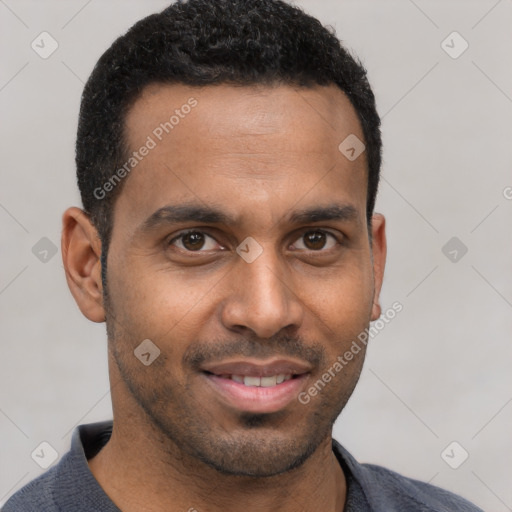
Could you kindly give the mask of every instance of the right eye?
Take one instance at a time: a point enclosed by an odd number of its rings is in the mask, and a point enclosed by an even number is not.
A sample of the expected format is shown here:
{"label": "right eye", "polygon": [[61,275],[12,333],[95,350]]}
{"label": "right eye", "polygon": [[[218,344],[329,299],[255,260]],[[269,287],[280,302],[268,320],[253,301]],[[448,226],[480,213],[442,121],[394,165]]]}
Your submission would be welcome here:
{"label": "right eye", "polygon": [[183,251],[192,252],[204,252],[214,250],[216,245],[211,242],[208,242],[208,239],[214,242],[214,238],[204,232],[196,230],[188,230],[190,231],[183,232],[168,242],[169,246],[173,245]]}

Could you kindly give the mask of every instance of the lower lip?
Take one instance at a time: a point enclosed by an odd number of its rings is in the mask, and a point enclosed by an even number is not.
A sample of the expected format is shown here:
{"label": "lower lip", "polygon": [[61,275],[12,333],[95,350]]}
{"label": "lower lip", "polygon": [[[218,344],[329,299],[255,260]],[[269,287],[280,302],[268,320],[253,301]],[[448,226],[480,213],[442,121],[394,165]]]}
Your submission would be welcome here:
{"label": "lower lip", "polygon": [[291,402],[295,400],[303,387],[308,374],[304,374],[298,377],[283,382],[274,386],[266,387],[248,386],[229,379],[210,374],[203,374],[209,384],[213,389],[227,405],[235,408],[241,411],[255,413],[269,413],[276,412],[284,408]]}

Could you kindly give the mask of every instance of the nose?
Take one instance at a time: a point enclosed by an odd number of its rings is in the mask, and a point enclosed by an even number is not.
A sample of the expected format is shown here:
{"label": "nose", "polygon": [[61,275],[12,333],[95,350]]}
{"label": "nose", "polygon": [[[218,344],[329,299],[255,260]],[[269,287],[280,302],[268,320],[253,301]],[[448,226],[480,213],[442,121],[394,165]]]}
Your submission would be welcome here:
{"label": "nose", "polygon": [[241,258],[237,263],[237,267],[230,273],[228,298],[224,301],[221,315],[223,324],[229,330],[240,332],[250,330],[261,339],[269,338],[278,334],[281,330],[285,330],[289,334],[299,327],[303,323],[304,311],[302,303],[298,298],[295,283],[284,265],[273,252],[267,249],[254,261],[250,264]]}

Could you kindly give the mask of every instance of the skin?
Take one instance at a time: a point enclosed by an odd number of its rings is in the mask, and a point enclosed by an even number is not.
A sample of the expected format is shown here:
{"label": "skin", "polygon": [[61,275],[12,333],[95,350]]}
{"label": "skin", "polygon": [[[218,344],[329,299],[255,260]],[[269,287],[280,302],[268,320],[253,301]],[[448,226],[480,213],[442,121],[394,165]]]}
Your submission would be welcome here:
{"label": "skin", "polygon": [[[69,208],[63,215],[62,251],[68,284],[82,313],[93,322],[107,321],[114,424],[112,438],[88,466],[104,490],[122,511],[240,510],[242,504],[245,511],[342,511],[346,500],[346,480],[331,448],[332,425],[355,388],[364,360],[364,349],[305,406],[295,399],[275,413],[251,414],[227,405],[205,381],[205,377],[193,364],[192,354],[212,362],[235,356],[256,361],[277,355],[305,361],[312,367],[300,390],[309,389],[381,311],[379,300],[386,254],[385,217],[375,214],[370,227],[366,221],[367,175],[365,153],[351,163],[337,148],[350,133],[364,140],[358,117],[345,95],[335,85],[300,89],[283,85],[234,87],[229,85],[198,87],[156,84],[146,88],[128,112],[125,128],[130,149],[138,149],[159,124],[193,96],[199,104],[131,171],[114,206],[114,223],[107,261],[108,296],[104,298],[101,280],[101,242],[88,217],[78,208]],[[192,220],[177,223],[163,222],[145,230],[140,227],[158,208],[185,203],[216,207],[235,218],[236,222],[205,223]],[[291,212],[335,204],[351,208],[352,215],[339,219],[291,222]],[[162,351],[151,365],[145,366],[133,355],[134,348],[148,338]],[[248,264],[235,250],[250,235],[264,250],[256,260]],[[175,238],[190,228],[201,232],[194,238]]]}

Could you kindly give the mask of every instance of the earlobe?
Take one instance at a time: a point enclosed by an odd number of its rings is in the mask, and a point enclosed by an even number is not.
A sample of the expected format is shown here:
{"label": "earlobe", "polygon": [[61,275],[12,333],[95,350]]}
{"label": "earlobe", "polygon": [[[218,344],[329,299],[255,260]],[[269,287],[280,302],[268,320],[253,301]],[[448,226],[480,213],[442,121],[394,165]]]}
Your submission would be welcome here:
{"label": "earlobe", "polygon": [[66,277],[69,288],[82,313],[90,320],[94,322],[102,322],[106,319],[103,303],[103,293],[101,277],[101,243],[96,229],[91,222],[89,216],[79,208],[71,207],[64,212],[62,220],[63,226],[61,241],[61,249]]}
{"label": "earlobe", "polygon": [[379,214],[374,214],[372,218],[372,245],[373,263],[374,285],[374,293],[371,320],[373,321],[378,319],[381,314],[380,297],[380,293],[383,281],[387,250],[387,245],[385,229],[385,219],[383,215]]}

